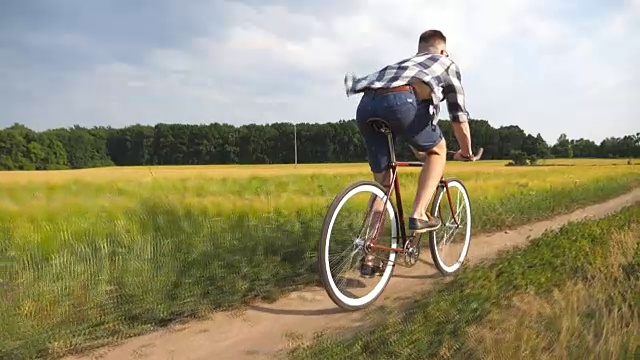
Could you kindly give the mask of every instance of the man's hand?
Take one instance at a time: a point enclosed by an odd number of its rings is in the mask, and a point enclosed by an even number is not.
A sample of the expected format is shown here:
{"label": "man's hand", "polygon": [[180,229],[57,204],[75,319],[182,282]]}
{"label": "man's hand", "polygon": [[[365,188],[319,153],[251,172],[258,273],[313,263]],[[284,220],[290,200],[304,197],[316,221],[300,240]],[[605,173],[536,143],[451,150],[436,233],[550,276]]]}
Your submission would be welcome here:
{"label": "man's hand", "polygon": [[[483,153],[483,148],[481,147],[477,149],[477,153],[473,154],[465,154],[465,152],[461,150],[455,151],[448,151],[447,154],[450,160],[461,161],[476,161],[480,159],[482,157]],[[467,155],[472,155],[470,156]]]}
{"label": "man's hand", "polygon": [[471,154],[467,153],[463,153],[461,149],[454,153],[453,160],[460,161],[475,161],[475,157]]}

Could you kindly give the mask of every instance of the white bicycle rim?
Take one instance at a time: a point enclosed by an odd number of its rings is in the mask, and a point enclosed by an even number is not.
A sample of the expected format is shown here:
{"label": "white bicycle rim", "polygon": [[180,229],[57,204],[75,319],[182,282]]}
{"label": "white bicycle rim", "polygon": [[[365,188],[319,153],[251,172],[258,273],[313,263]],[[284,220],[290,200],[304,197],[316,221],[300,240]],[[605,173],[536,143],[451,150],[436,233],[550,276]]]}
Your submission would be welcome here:
{"label": "white bicycle rim", "polygon": [[[448,273],[455,272],[462,264],[467,254],[470,245],[471,227],[471,215],[470,202],[467,193],[459,181],[452,181],[448,183],[448,188],[458,188],[463,199],[465,207],[465,216],[467,221],[466,226],[466,232],[464,245],[459,257],[454,265],[448,266],[443,263],[438,251],[437,240],[437,234],[435,231],[432,236],[436,237],[436,246],[434,246],[435,255],[443,270]],[[441,191],[436,203],[434,216],[438,216],[440,211],[440,202],[446,194],[446,190]],[[454,203],[454,208],[457,214],[460,209],[456,209]],[[440,225],[445,227],[445,224]]]}
{"label": "white bicycle rim", "polygon": [[[378,196],[382,201],[386,201],[386,197],[383,191],[374,186],[365,184],[356,187],[346,194],[339,203],[331,218],[327,232],[327,237],[324,248],[324,259],[326,271],[328,272],[327,276],[332,292],[343,302],[349,306],[361,306],[375,299],[384,288],[390,277],[394,266],[387,266],[378,283],[367,295],[356,299],[345,296],[337,287],[330,273],[328,248],[331,238],[331,232],[337,215],[346,201],[354,195],[363,192],[370,192]],[[391,233],[392,239],[390,247],[397,248],[397,227],[394,209],[390,201],[386,203],[386,208],[391,224]],[[392,251],[389,257],[389,262],[394,263],[397,253]]]}

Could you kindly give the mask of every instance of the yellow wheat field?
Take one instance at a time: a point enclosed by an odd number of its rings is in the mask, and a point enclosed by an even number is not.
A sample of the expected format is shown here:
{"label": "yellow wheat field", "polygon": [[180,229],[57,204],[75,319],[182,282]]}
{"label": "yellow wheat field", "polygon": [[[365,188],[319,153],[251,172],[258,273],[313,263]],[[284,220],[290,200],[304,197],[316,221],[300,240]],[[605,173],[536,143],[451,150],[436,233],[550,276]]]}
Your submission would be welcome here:
{"label": "yellow wheat field", "polygon": [[[356,180],[370,178],[367,164],[247,165],[123,167],[37,172],[0,172],[0,202],[3,208],[0,213],[10,211],[14,217],[33,219],[40,216],[90,216],[98,212],[115,212],[134,206],[144,199],[164,200],[176,207],[191,207],[202,208],[214,213],[228,213],[240,209],[256,212],[269,212],[274,208],[293,210],[326,205],[343,187]],[[454,176],[463,180],[473,198],[486,198],[499,197],[528,190],[533,191],[555,187],[577,186],[586,182],[622,176],[640,176],[640,165],[627,165],[627,160],[582,160],[547,160],[547,164],[563,164],[572,166],[545,166],[513,167],[505,166],[506,161],[481,161],[474,163],[448,162],[445,172],[445,176]],[[400,168],[401,187],[404,198],[411,198],[415,192],[419,168]]]}
{"label": "yellow wheat field", "polygon": [[[0,335],[0,358],[46,358],[55,351],[77,350],[86,344],[120,339],[124,333],[135,334],[173,317],[237,305],[255,298],[273,298],[290,287],[314,283],[314,255],[327,207],[338,192],[353,181],[371,178],[366,164],[286,165],[131,167],[39,172],[0,172],[0,244],[5,254],[3,259],[8,280],[0,279],[0,284],[13,292],[8,301],[0,302]],[[626,161],[572,160],[565,166],[506,167],[506,161],[482,161],[475,163],[449,163],[445,174],[462,179],[470,193],[473,214],[472,227],[474,234],[499,230],[565,212],[618,195],[640,185],[640,165],[627,165]],[[401,168],[400,173],[404,206],[409,208],[415,192],[419,168]]]}

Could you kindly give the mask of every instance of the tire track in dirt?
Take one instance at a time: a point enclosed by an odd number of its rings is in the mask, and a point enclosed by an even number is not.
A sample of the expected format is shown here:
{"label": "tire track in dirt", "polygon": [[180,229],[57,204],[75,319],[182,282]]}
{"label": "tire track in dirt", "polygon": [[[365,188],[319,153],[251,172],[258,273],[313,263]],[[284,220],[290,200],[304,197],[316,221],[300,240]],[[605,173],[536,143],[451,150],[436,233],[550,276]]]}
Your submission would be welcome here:
{"label": "tire track in dirt", "polygon": [[[136,359],[145,360],[201,360],[224,359],[243,360],[272,359],[284,355],[292,342],[299,342],[300,338],[309,339],[318,331],[361,325],[367,322],[367,314],[372,313],[380,305],[390,305],[402,298],[407,299],[431,288],[436,281],[443,281],[431,262],[430,254],[427,247],[420,255],[421,262],[411,268],[398,267],[384,292],[370,310],[351,312],[343,311],[335,306],[322,288],[315,287],[291,293],[273,303],[256,303],[241,311],[213,313],[207,320],[172,326],[152,333],[125,340],[120,344],[96,350],[84,355],[67,357],[66,360],[96,359],[111,360]],[[470,264],[493,257],[501,251],[526,244],[531,239],[539,236],[546,230],[558,228],[570,222],[591,218],[601,218],[624,207],[640,201],[640,187],[632,191],[602,203],[590,206],[546,220],[524,225],[511,230],[473,236],[467,260]]]}

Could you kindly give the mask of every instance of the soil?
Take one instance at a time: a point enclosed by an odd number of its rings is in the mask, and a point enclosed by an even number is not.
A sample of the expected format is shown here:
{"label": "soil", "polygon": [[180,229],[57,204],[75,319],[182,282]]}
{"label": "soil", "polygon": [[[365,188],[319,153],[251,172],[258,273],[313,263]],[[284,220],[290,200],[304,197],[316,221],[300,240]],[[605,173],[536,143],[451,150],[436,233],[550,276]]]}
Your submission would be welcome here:
{"label": "soil", "polygon": [[[372,320],[369,316],[380,305],[398,305],[404,299],[424,295],[435,282],[444,281],[432,264],[428,247],[420,254],[421,261],[412,268],[396,267],[395,273],[384,292],[371,308],[363,311],[347,312],[340,309],[331,301],[322,288],[315,287],[291,293],[273,303],[257,303],[239,311],[214,313],[206,320],[171,326],[155,332],[125,340],[119,344],[99,349],[83,355],[67,357],[67,360],[93,359],[116,360],[130,359],[161,360],[171,359],[192,360],[230,359],[239,360],[273,359],[285,356],[292,344],[311,339],[315,332],[365,324]],[[495,257],[500,251],[527,244],[530,239],[540,236],[544,231],[557,228],[570,222],[588,218],[599,218],[640,201],[640,188],[600,204],[580,209],[574,212],[504,231],[473,236],[467,262],[471,264]]]}

